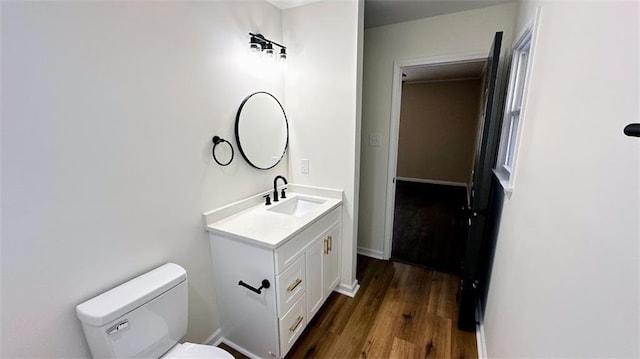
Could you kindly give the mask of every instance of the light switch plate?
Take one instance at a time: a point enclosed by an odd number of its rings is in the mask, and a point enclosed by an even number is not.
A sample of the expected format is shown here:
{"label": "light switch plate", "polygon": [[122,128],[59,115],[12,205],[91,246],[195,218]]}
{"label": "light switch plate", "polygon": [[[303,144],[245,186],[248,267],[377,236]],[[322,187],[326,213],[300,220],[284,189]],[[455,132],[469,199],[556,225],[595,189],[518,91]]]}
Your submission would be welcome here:
{"label": "light switch plate", "polygon": [[371,133],[369,137],[369,146],[372,147],[379,147],[380,145],[380,134],[375,133]]}
{"label": "light switch plate", "polygon": [[309,160],[307,159],[301,159],[301,173],[304,174],[309,174]]}

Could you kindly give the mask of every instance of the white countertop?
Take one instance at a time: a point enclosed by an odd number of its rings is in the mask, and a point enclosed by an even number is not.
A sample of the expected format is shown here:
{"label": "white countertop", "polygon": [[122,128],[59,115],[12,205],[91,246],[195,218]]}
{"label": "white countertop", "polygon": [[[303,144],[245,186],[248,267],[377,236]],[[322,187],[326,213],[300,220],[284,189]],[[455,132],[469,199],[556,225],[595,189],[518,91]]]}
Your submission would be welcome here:
{"label": "white countertop", "polygon": [[[259,194],[233,204],[210,211],[203,214],[205,229],[210,232],[228,236],[247,241],[270,248],[277,248],[291,238],[324,215],[342,204],[342,191],[330,189],[289,184],[286,198],[267,206],[262,197],[265,193]],[[288,215],[269,210],[293,200],[298,196],[325,201],[301,216]]]}

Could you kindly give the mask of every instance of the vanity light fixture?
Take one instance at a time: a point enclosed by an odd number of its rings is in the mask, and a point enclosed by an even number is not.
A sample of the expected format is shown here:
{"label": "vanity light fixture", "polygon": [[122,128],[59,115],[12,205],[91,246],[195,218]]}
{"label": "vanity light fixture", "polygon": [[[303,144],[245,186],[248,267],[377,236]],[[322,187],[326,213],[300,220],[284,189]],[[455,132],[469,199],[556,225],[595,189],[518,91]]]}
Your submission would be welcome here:
{"label": "vanity light fixture", "polygon": [[261,34],[249,33],[250,37],[250,49],[252,53],[256,53],[263,52],[267,57],[271,58],[275,58],[275,52],[274,45],[280,48],[278,56],[279,60],[286,60],[287,55],[285,46],[275,42],[266,38]]}

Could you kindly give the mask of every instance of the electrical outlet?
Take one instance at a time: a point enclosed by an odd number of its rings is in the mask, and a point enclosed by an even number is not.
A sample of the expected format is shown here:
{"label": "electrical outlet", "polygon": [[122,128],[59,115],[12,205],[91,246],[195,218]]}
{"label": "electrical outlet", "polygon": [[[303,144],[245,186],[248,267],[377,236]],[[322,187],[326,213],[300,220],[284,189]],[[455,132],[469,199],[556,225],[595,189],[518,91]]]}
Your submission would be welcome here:
{"label": "electrical outlet", "polygon": [[380,134],[375,133],[371,133],[369,137],[369,146],[372,147],[379,147],[380,145]]}
{"label": "electrical outlet", "polygon": [[307,159],[301,159],[301,173],[304,174],[309,174],[309,160]]}

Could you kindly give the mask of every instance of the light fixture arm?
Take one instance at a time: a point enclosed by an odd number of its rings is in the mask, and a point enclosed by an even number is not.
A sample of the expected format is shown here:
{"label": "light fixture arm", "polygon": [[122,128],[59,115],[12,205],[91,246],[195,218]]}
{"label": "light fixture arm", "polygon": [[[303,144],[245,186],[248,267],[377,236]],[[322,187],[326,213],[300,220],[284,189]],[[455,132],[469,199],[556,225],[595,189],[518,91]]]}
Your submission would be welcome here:
{"label": "light fixture arm", "polygon": [[270,43],[279,47],[286,50],[286,46],[283,45],[273,41],[266,38],[261,34],[259,34],[249,33],[249,34],[251,37],[256,39],[261,46],[267,43]]}

